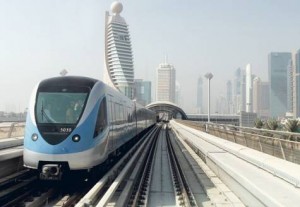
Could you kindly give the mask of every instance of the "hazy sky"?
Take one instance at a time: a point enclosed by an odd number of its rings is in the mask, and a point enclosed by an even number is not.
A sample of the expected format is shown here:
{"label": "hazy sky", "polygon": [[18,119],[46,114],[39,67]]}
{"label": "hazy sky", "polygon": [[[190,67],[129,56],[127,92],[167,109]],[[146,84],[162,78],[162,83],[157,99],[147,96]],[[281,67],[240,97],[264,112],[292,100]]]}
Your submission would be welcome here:
{"label": "hazy sky", "polygon": [[[134,56],[135,77],[155,81],[155,70],[167,53],[169,62],[175,66],[177,79],[181,86],[183,103],[183,108],[191,113],[196,103],[196,88],[197,78],[211,71],[214,75],[211,83],[212,87],[213,102],[220,95],[225,95],[226,81],[233,78],[234,71],[239,67],[244,68],[247,63],[251,63],[253,72],[264,80],[267,80],[267,54],[272,51],[283,51],[292,52],[300,48],[300,0],[294,0],[199,0],[181,1],[177,0],[141,0],[137,1],[122,1],[124,9],[121,14],[126,20],[129,25]],[[0,110],[23,111],[27,106],[32,89],[40,80],[50,77],[57,76],[62,69],[67,69],[70,75],[79,75],[102,79],[103,72],[104,46],[104,23],[105,11],[110,9],[112,1],[92,0],[0,0]],[[207,90],[206,80],[203,89]],[[206,93],[204,99],[206,104]]]}

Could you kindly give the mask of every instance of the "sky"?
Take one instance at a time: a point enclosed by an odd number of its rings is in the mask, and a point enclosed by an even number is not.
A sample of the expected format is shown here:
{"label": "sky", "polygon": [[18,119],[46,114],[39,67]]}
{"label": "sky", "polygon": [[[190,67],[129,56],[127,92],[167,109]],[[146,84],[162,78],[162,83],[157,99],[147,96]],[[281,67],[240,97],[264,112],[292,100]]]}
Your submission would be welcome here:
{"label": "sky", "polygon": [[[249,62],[252,66],[252,72],[264,81],[268,81],[268,53],[273,52],[294,52],[300,48],[300,0],[212,0],[208,1],[200,0],[181,1],[177,0],[124,1],[122,14],[129,26],[134,57],[135,78],[140,78],[152,81],[153,85],[152,89],[154,98],[156,69],[160,63],[164,61],[166,54],[169,63],[175,66],[177,80],[181,88],[181,106],[187,113],[191,113],[195,110],[196,100],[196,87],[198,77],[210,72],[215,76],[211,79],[212,111],[217,98],[226,94],[226,81],[233,80],[234,72],[237,68],[245,68]],[[39,81],[51,77],[58,76],[61,70],[66,69],[69,75],[77,75],[91,77],[102,80],[104,61],[104,25],[105,11],[109,10],[113,1],[109,0],[0,0],[0,111],[8,111],[23,112],[28,104],[32,89]],[[207,100],[207,82],[204,80],[204,105]]]}

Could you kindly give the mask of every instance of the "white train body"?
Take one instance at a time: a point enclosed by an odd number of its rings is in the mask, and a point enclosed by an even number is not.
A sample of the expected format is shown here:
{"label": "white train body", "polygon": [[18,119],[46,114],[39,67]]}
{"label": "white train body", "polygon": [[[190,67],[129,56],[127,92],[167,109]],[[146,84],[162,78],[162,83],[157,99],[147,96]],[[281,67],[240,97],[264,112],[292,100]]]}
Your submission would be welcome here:
{"label": "white train body", "polygon": [[54,166],[54,173],[62,167],[71,170],[88,170],[104,162],[108,156],[134,137],[143,130],[151,126],[155,123],[155,114],[132,101],[122,94],[108,86],[102,82],[94,79],[82,77],[67,77],[69,76],[47,79],[39,83],[32,93],[26,123],[24,143],[24,165],[29,168],[47,171]]}

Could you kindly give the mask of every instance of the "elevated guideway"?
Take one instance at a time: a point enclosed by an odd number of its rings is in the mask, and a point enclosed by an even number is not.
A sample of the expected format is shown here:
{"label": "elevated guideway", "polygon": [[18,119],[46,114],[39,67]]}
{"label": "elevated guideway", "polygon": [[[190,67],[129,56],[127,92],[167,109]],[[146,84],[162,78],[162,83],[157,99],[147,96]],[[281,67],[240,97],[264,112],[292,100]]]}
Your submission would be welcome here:
{"label": "elevated guideway", "polygon": [[[300,148],[299,135],[294,133],[278,132],[267,138],[271,131],[216,124],[204,124],[183,120],[171,120],[170,127],[165,127],[157,142],[157,148],[154,147],[153,162],[149,165],[152,171],[145,171],[145,176],[140,185],[148,182],[148,186],[149,206],[156,206],[163,203],[168,204],[180,203],[181,199],[176,195],[177,189],[172,188],[174,180],[170,174],[174,173],[165,169],[172,169],[167,152],[167,144],[169,139],[185,176],[188,189],[192,191],[191,201],[206,206],[227,206],[297,206],[300,202],[300,167],[299,163],[300,157]],[[0,178],[22,169],[22,137],[0,139],[1,153],[1,169]],[[115,191],[115,194],[108,203],[112,203],[120,191]],[[149,155],[146,151],[141,150],[142,154]],[[170,138],[165,136],[169,130]]]}
{"label": "elevated guideway", "polygon": [[157,113],[156,114],[159,118],[161,120],[165,120],[167,121],[173,118],[180,118],[184,120],[188,119],[188,118],[185,112],[177,105],[171,102],[167,101],[159,101],[151,103],[145,107]]}
{"label": "elevated guideway", "polygon": [[171,125],[176,134],[185,141],[202,159],[211,170],[242,200],[245,205],[252,206],[298,206],[300,201],[300,165],[275,157],[241,145],[222,139],[210,134],[186,126],[175,121],[170,121]]}

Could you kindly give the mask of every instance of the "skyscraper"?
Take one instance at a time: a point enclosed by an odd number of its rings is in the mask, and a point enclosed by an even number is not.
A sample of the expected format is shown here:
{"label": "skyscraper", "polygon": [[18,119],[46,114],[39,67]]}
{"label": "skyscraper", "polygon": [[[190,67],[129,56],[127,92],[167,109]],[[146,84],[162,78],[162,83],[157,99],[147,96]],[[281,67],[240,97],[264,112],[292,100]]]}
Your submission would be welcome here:
{"label": "skyscraper", "polygon": [[134,78],[133,59],[130,37],[128,27],[123,17],[119,16],[123,9],[123,5],[119,2],[113,2],[111,6],[111,10],[112,14],[106,11],[105,22],[105,62],[104,75],[104,82],[120,91],[130,98],[134,97],[133,96],[133,82]]}
{"label": "skyscraper", "polygon": [[295,61],[293,59],[294,54],[289,62],[287,70],[287,112],[291,114],[293,114],[294,102],[294,95],[295,85],[294,87],[295,82],[294,80],[295,64],[294,66]]}
{"label": "skyscraper", "polygon": [[241,111],[246,111],[247,98],[246,87],[246,71],[247,70],[243,69],[241,71]]}
{"label": "skyscraper", "polygon": [[242,111],[242,95],[241,97],[242,91],[242,72],[240,68],[239,68],[235,71],[234,82],[234,91],[233,89],[234,95],[234,101],[233,99],[234,105],[234,113],[240,113],[238,112]]}
{"label": "skyscraper", "polygon": [[300,117],[300,49],[299,49],[296,54],[295,59],[295,71],[293,75],[294,76],[295,84],[294,101],[295,99],[294,108],[294,116],[296,117]]}
{"label": "skyscraper", "polygon": [[246,69],[246,112],[252,112],[252,76],[251,65],[249,64],[247,64]]}
{"label": "skyscraper", "polygon": [[176,72],[174,66],[166,62],[164,63],[159,64],[159,66],[157,70],[157,74],[156,81],[157,79],[156,92],[156,101],[169,101],[175,103],[175,90]]}
{"label": "skyscraper", "polygon": [[255,77],[253,81],[253,111],[255,114],[256,112],[258,117],[265,118],[269,117],[269,83],[267,82],[262,82],[260,78],[259,77]]}
{"label": "skyscraper", "polygon": [[145,106],[149,104],[151,101],[151,82],[149,81],[144,81],[141,79],[135,79],[134,82],[134,100],[135,98],[137,102]]}
{"label": "skyscraper", "polygon": [[197,109],[197,113],[203,113],[203,82],[202,77],[200,77],[198,78],[197,87],[197,103],[196,105]]}
{"label": "skyscraper", "polygon": [[225,97],[221,95],[217,97],[215,104],[215,113],[220,114],[228,114],[227,100],[226,97]]}
{"label": "skyscraper", "polygon": [[259,106],[260,108],[259,104],[260,92],[260,87],[261,79],[259,77],[255,77],[253,81],[253,112],[258,114],[259,117],[258,110],[259,112]]}
{"label": "skyscraper", "polygon": [[261,117],[269,117],[270,111],[269,88],[270,87],[269,82],[264,82],[262,81],[260,85],[260,111],[259,113]]}
{"label": "skyscraper", "polygon": [[181,87],[179,83],[179,82],[176,81],[175,86],[175,104],[180,105],[181,103]]}
{"label": "skyscraper", "polygon": [[287,96],[287,78],[288,80],[287,75],[288,66],[290,62],[291,58],[291,53],[285,52],[273,52],[269,54],[268,61],[268,74],[270,86],[270,115],[273,117],[281,117],[285,116],[288,109],[287,102],[288,97]]}
{"label": "skyscraper", "polygon": [[233,109],[232,104],[232,82],[229,80],[228,80],[226,85],[227,91],[227,95],[226,100],[227,98],[227,113],[230,114],[234,111],[231,110]]}

